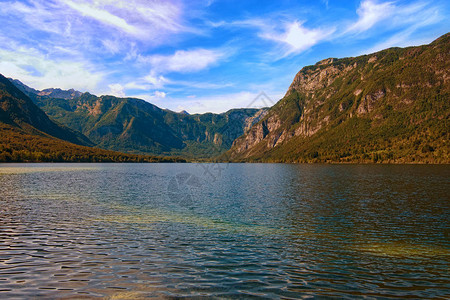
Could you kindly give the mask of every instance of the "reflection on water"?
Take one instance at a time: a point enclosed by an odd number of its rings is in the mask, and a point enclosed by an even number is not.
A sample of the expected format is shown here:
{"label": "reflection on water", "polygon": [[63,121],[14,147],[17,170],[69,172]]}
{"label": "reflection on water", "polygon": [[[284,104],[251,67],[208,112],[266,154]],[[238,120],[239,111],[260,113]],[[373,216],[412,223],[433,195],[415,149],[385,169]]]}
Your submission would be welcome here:
{"label": "reflection on water", "polygon": [[286,165],[280,164],[231,164],[212,180],[196,164],[9,164],[0,166],[0,298],[7,298],[95,298],[128,299],[191,296],[295,298],[312,295],[355,298],[363,296],[380,297],[446,298],[450,292],[449,264],[450,246],[448,233],[450,172],[447,166]]}
{"label": "reflection on water", "polygon": [[91,170],[95,170],[95,167],[82,166],[78,166],[72,167],[68,165],[61,167],[57,167],[48,165],[45,167],[41,167],[40,164],[30,165],[29,163],[27,167],[22,167],[18,165],[15,167],[8,167],[8,165],[3,164],[0,170],[0,175],[11,174],[24,174],[28,173],[49,172],[65,172],[76,171]]}
{"label": "reflection on water", "polygon": [[354,248],[359,251],[364,251],[375,255],[397,257],[422,258],[429,258],[436,257],[440,256],[448,258],[450,255],[450,251],[444,247],[431,245],[412,244],[392,242],[390,243],[385,243],[371,244],[363,245],[359,247]]}
{"label": "reflection on water", "polygon": [[[210,229],[236,233],[254,233],[260,235],[268,235],[277,233],[282,231],[276,229],[258,225],[248,225],[215,219],[198,216],[189,212],[179,213],[154,209],[131,209],[126,206],[116,206],[113,207],[120,210],[117,214],[109,215],[97,218],[96,221],[107,222],[131,224],[133,225],[142,224],[150,224],[160,222],[178,223],[189,224]],[[140,228],[145,228],[141,226]]]}

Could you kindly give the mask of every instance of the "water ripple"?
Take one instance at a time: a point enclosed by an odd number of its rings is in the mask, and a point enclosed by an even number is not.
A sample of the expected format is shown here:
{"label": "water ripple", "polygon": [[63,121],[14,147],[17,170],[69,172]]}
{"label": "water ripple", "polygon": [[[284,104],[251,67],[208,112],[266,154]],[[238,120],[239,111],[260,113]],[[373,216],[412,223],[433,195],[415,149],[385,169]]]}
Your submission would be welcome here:
{"label": "water ripple", "polygon": [[[449,171],[441,166],[313,166],[279,165],[231,165],[223,171],[221,180],[211,182],[193,165],[125,165],[117,164],[77,165],[44,165],[0,166],[0,298],[52,298],[77,299],[90,298],[128,299],[196,297],[241,298],[278,298],[295,299],[313,297],[352,298],[446,298],[450,294],[448,221],[449,203]],[[195,185],[182,187],[190,200],[166,191],[174,184],[173,178],[194,178],[198,179]]]}

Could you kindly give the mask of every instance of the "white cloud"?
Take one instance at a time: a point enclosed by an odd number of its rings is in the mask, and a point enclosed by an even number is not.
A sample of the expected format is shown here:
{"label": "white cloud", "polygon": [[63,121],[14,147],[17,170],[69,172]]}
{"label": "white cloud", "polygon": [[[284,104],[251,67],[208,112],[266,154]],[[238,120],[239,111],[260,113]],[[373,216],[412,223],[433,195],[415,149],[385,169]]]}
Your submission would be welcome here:
{"label": "white cloud", "polygon": [[[147,93],[147,98],[164,103],[178,102],[190,111],[216,110],[216,99],[219,112],[235,106],[243,106],[239,99],[249,99],[258,93],[246,92],[210,97],[202,96],[214,89],[216,93],[244,90],[252,91],[265,90],[277,90],[283,83],[287,87],[292,79],[278,80],[276,88],[264,86],[255,88],[250,85],[270,76],[280,78],[280,70],[286,71],[288,64],[301,64],[305,61],[290,60],[274,63],[274,59],[303,52],[325,41],[331,41],[339,47],[352,40],[348,51],[352,51],[354,37],[368,38],[375,43],[364,46],[375,50],[392,46],[404,46],[422,42],[430,31],[425,27],[443,19],[446,12],[430,0],[399,1],[395,0],[362,0],[353,18],[345,20],[336,18],[335,12],[323,23],[324,14],[317,14],[318,19],[298,19],[308,15],[303,11],[274,11],[266,16],[255,16],[251,10],[246,15],[249,19],[238,21],[205,20],[210,16],[209,11],[197,10],[198,3],[181,0],[30,0],[26,1],[0,0],[0,16],[3,25],[0,31],[0,72],[19,79],[38,89],[50,87],[73,88],[95,92],[110,93],[120,96],[131,93]],[[243,51],[228,65],[223,64],[238,49]],[[172,98],[176,94],[183,95],[197,94],[197,98]],[[326,55],[332,50],[317,47],[321,54]],[[200,39],[189,39],[193,34],[206,34]],[[193,73],[210,69],[205,80],[204,71],[197,76]],[[220,63],[224,66],[224,73],[214,67]],[[212,48],[216,43],[225,43],[226,47]],[[324,9],[328,0],[321,0],[320,4]],[[330,7],[337,7],[337,3],[330,2]],[[315,53],[301,58],[310,59]],[[180,49],[169,53],[166,49]],[[237,46],[231,50],[230,45]]]}
{"label": "white cloud", "polygon": [[395,9],[395,5],[391,2],[378,3],[372,0],[365,0],[361,2],[360,7],[356,10],[359,17],[357,21],[348,28],[347,31],[356,32],[361,32],[365,31],[369,29],[379,22],[388,18],[394,13]]}
{"label": "white cloud", "polygon": [[406,32],[404,32],[395,35],[384,41],[362,52],[361,55],[366,54],[368,54],[380,51],[388,48],[395,47],[402,47],[417,46],[426,44],[430,43],[433,39],[428,38],[426,39],[410,39],[410,34]]}
{"label": "white cloud", "polygon": [[306,50],[310,48],[319,42],[324,40],[330,36],[334,31],[334,29],[309,29],[303,26],[303,22],[295,21],[294,22],[287,24],[284,31],[275,33],[273,32],[263,32],[260,36],[264,38],[282,43],[288,46],[285,55],[288,55],[292,53],[298,53]]}
{"label": "white cloud", "polygon": [[63,1],[70,7],[78,11],[84,15],[95,19],[102,22],[116,27],[117,28],[129,33],[136,33],[137,29],[129,24],[124,19],[112,14],[105,10],[97,9],[99,8],[92,7],[86,4],[75,3],[68,0]]}
{"label": "white cloud", "polygon": [[[27,24],[32,28],[57,34],[64,34],[65,30],[65,20],[56,15],[51,14],[55,9],[54,5],[38,2],[40,1],[33,1],[31,6],[18,2],[2,2],[0,6],[0,14],[4,17],[12,16],[22,21],[18,25]],[[14,28],[10,28],[10,30],[14,30]]]}
{"label": "white cloud", "polygon": [[182,2],[177,0],[168,1],[166,0],[134,0],[122,1],[110,0],[82,1],[62,0],[69,6],[80,13],[84,16],[92,18],[106,25],[115,27],[126,33],[145,41],[153,43],[159,43],[168,41],[164,38],[170,34],[186,32],[193,33],[202,33],[200,30],[184,25],[185,16]]}
{"label": "white cloud", "polygon": [[154,71],[159,72],[176,72],[185,73],[196,72],[207,68],[214,64],[226,56],[225,51],[220,50],[196,49],[194,50],[178,50],[172,55],[156,55],[144,57],[140,56],[137,62],[145,63],[149,63]]}
{"label": "white cloud", "polygon": [[359,33],[367,31],[383,21],[387,23],[385,29],[394,29],[408,24],[410,29],[421,27],[438,22],[442,19],[437,6],[431,6],[430,3],[424,2],[412,2],[406,5],[399,5],[394,2],[379,2],[372,0],[363,0],[357,10],[358,20],[347,28],[344,33]]}
{"label": "white cloud", "polygon": [[119,53],[121,49],[120,42],[114,40],[108,39],[106,39],[102,41],[102,43],[105,48],[109,52],[113,54],[115,54]]}
{"label": "white cloud", "polygon": [[428,25],[433,22],[438,20],[431,15],[420,22],[420,19],[417,19],[415,24],[404,30],[394,35],[370,48],[360,53],[361,55],[375,52],[392,47],[401,47],[416,46],[421,45],[428,44],[433,41],[433,38],[428,36],[424,38],[412,38],[413,33],[420,28]]}
{"label": "white cloud", "polygon": [[[279,100],[284,94],[274,92],[266,94],[273,100],[262,100],[262,98],[258,98],[255,103],[255,99],[261,94],[258,92],[242,91],[242,92],[209,96],[194,97],[190,96],[181,98],[174,98],[166,97],[163,102],[154,101],[158,106],[177,111],[185,110],[191,113],[204,113],[208,112],[219,113],[225,112],[234,108],[256,108]],[[155,99],[147,99],[151,101]]]}
{"label": "white cloud", "polygon": [[135,80],[128,82],[124,85],[124,89],[129,90],[134,90],[147,91],[156,89],[160,89],[164,88],[167,84],[171,84],[173,82],[172,81],[161,75],[157,75],[156,73],[152,71],[147,75],[143,77],[135,79]]}
{"label": "white cloud", "polygon": [[413,3],[409,5],[395,7],[389,20],[390,28],[396,28],[401,30],[381,41],[359,54],[364,54],[376,52],[391,47],[404,47],[421,45],[430,43],[435,36],[426,35],[421,37],[414,34],[421,29],[439,22],[444,19],[440,12],[439,7],[427,5],[426,3],[421,2],[419,3]]}
{"label": "white cloud", "polygon": [[155,97],[160,98],[164,98],[166,97],[166,93],[161,91],[155,91],[155,94],[154,92]]}
{"label": "white cloud", "polygon": [[[275,42],[281,47],[281,56],[284,57],[293,54],[298,54],[327,39],[335,32],[335,28],[333,27],[309,28],[303,25],[306,22],[297,20],[290,22],[281,23],[276,20],[279,16],[276,18],[272,17],[268,19],[255,18],[230,22],[218,22],[211,26],[253,27],[259,30],[258,37]],[[280,53],[275,54],[279,57]]]}
{"label": "white cloud", "polygon": [[161,75],[156,75],[153,71],[148,75],[143,77],[125,84],[124,87],[126,90],[143,91],[148,91],[152,90],[165,88],[171,91],[177,91],[177,92],[185,90],[185,88],[191,88],[207,90],[212,89],[219,89],[232,87],[234,85],[231,83],[215,83],[200,81],[193,81],[175,80],[169,79]]}
{"label": "white cloud", "polygon": [[[164,97],[158,97],[158,93],[138,94],[131,96],[145,100],[164,109],[169,109],[173,111],[180,111],[185,110],[190,113],[205,113],[209,112],[218,113],[222,113],[235,108],[256,108],[257,104],[253,101],[259,94],[259,92],[242,91],[241,92],[208,96],[198,96],[192,95],[185,97],[171,97],[166,94]],[[268,96],[277,101],[283,96],[281,93],[269,93]],[[270,103],[267,100],[266,103]]]}
{"label": "white cloud", "polygon": [[167,93],[160,91],[154,91],[156,92],[138,94],[128,95],[131,97],[144,100],[163,109],[168,107],[167,106],[168,102],[166,101]]}
{"label": "white cloud", "polygon": [[232,83],[224,83],[222,82],[214,83],[202,81],[189,81],[179,80],[173,81],[173,80],[169,83],[173,86],[175,85],[180,86],[199,89],[217,89],[228,88],[234,86],[234,84]]}
{"label": "white cloud", "polygon": [[125,9],[138,15],[140,20],[166,30],[174,32],[181,31],[197,31],[193,29],[182,25],[182,13],[183,11],[181,2],[165,1],[129,1],[125,2],[117,1],[112,1],[121,10]]}
{"label": "white cloud", "polygon": [[125,97],[124,85],[123,87],[121,84],[115,83],[117,84],[111,84],[107,86],[110,88],[109,94],[118,97]]}
{"label": "white cloud", "polygon": [[126,89],[137,90],[148,90],[152,88],[152,86],[148,84],[140,82],[141,81],[133,81],[125,84],[124,86]]}
{"label": "white cloud", "polygon": [[160,88],[164,87],[164,85],[169,83],[170,81],[166,78],[164,76],[155,74],[155,73],[153,70],[151,73],[143,78],[143,80],[145,83],[149,83],[151,88]]}
{"label": "white cloud", "polygon": [[[9,30],[16,30],[21,33],[29,32],[38,30],[57,35],[61,38],[76,40],[72,45],[78,45],[88,51],[86,44],[80,45],[81,41],[93,43],[99,39],[107,38],[124,42],[123,38],[132,39],[137,39],[145,44],[154,46],[173,42],[174,38],[168,39],[169,36],[185,33],[203,34],[202,30],[185,25],[191,16],[185,14],[184,5],[180,0],[130,0],[126,1],[106,0],[57,0],[53,1],[41,0],[34,0],[27,3],[23,3],[15,1],[3,1],[0,6],[0,17],[6,18],[10,18],[14,16],[14,20],[21,20],[21,22],[10,23],[15,26]],[[27,23],[28,27],[22,26]]]}
{"label": "white cloud", "polygon": [[0,71],[3,75],[21,80],[26,84],[37,89],[43,89],[51,87],[66,89],[75,88],[83,91],[87,90],[92,91],[96,89],[99,82],[104,76],[101,72],[95,71],[91,71],[91,67],[87,63],[79,61],[51,60],[37,50],[32,48],[20,47],[14,51],[0,50]]}

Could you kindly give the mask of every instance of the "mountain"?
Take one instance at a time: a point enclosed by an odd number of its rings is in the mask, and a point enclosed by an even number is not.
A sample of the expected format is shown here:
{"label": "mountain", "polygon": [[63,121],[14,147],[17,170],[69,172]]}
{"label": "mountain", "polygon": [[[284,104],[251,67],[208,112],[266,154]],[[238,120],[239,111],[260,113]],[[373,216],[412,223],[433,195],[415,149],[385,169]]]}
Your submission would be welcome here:
{"label": "mountain", "polygon": [[24,84],[17,79],[9,78],[7,79],[12,82],[17,88],[32,99],[33,99],[37,96],[46,96],[50,98],[69,99],[73,99],[78,97],[82,95],[82,92],[74,90],[75,89],[64,90],[57,88],[50,88],[39,91]]}
{"label": "mountain", "polygon": [[8,78],[8,80],[12,83],[21,91],[26,95],[29,97],[34,96],[32,95],[36,95],[41,91],[39,91],[28,86],[24,84],[19,80],[18,79]]}
{"label": "mountain", "polygon": [[235,161],[292,162],[412,162],[449,163],[450,73],[450,34],[446,34],[429,45],[404,48],[392,48],[368,55],[339,59],[332,58],[323,60],[312,66],[305,67],[298,72],[284,97],[268,111],[266,115],[245,134],[234,141],[232,147],[223,158]]}
{"label": "mountain", "polygon": [[40,109],[33,103],[31,99],[17,88],[6,78],[0,74],[0,122],[19,128],[26,132],[34,134],[45,134],[80,145],[92,145],[92,142],[80,133],[55,123]]}
{"label": "mountain", "polygon": [[35,134],[31,134],[9,124],[4,123],[0,121],[0,162],[185,162],[185,160],[175,157],[160,157],[144,155],[137,155],[121,153],[119,152],[78,145],[71,143],[49,136]]}
{"label": "mountain", "polygon": [[41,162],[45,161],[54,162],[68,161],[73,162],[110,162],[114,161],[125,162],[160,162],[185,161],[177,158],[166,158],[150,156],[133,155],[84,146],[93,144],[81,134],[57,124],[49,119],[47,115],[34,104],[29,97],[17,88],[6,78],[0,74],[0,162]]}
{"label": "mountain", "polygon": [[[48,95],[41,95],[37,92],[32,95],[32,100],[54,120],[84,134],[98,147],[130,153],[168,155],[181,155],[186,157],[205,158],[211,157],[224,152],[230,148],[234,140],[241,135],[263,116],[267,109],[236,109],[220,114],[207,113],[201,114],[176,113],[169,110],[164,110],[143,100],[131,98],[119,98],[111,96],[97,96],[87,93],[82,94],[78,97],[69,99],[53,98]],[[17,86],[25,90],[33,90],[21,84]]]}
{"label": "mountain", "polygon": [[82,92],[72,89],[66,90],[62,90],[58,88],[48,88],[50,89],[45,89],[38,92],[37,95],[42,96],[47,96],[52,98],[69,99],[73,99],[78,97],[82,95]]}

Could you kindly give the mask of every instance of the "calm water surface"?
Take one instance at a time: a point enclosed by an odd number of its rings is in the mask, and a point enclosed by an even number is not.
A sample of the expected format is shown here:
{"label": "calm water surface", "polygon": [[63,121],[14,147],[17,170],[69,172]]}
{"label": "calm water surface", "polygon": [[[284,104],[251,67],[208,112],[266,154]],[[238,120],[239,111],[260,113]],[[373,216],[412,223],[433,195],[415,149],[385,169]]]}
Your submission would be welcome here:
{"label": "calm water surface", "polygon": [[359,298],[450,298],[450,253],[449,220],[450,167],[445,166],[230,164],[6,164],[0,167],[0,298],[90,298],[135,299],[151,297],[196,297],[207,296],[229,298],[305,298],[313,296]]}

